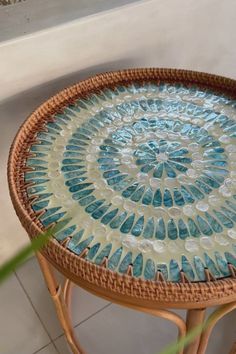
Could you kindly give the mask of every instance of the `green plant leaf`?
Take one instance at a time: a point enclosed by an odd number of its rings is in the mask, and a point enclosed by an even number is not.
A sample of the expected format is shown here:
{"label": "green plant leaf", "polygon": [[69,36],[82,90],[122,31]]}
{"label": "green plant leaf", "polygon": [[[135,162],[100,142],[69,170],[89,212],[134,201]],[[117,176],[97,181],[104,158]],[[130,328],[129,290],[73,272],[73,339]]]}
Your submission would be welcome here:
{"label": "green plant leaf", "polygon": [[187,335],[180,339],[176,342],[169,346],[158,354],[178,354],[180,350],[189,344],[206,329],[211,322],[211,320],[208,320],[204,322],[204,323],[193,328]]}
{"label": "green plant leaf", "polygon": [[0,267],[0,283],[2,282],[21,264],[34,252],[39,251],[49,240],[51,236],[61,230],[69,221],[69,219],[66,219],[59,222],[53,227],[52,227],[45,232],[39,235],[32,240],[30,244],[24,248],[18,253]]}

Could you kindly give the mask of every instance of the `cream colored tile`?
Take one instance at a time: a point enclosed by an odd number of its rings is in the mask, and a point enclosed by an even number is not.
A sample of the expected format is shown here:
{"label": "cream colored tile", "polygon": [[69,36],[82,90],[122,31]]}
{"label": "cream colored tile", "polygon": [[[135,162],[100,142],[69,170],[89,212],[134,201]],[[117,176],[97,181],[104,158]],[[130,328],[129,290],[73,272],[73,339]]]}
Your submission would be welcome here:
{"label": "cream colored tile", "polygon": [[58,353],[53,344],[48,345],[47,347],[45,347],[36,353],[33,354],[58,354]]}
{"label": "cream colored tile", "polygon": [[[62,331],[57,318],[53,303],[47,290],[38,264],[35,258],[32,258],[25,263],[22,267],[17,270],[17,274],[29,296],[36,310],[53,339],[63,333]],[[108,304],[106,301],[92,295],[78,287],[74,286],[72,294],[72,316],[74,325],[78,324]]]}
{"label": "cream colored tile", "polygon": [[0,352],[6,354],[31,354],[48,344],[50,340],[42,325],[27,298],[23,290],[14,275],[2,284],[1,283],[0,296]]}

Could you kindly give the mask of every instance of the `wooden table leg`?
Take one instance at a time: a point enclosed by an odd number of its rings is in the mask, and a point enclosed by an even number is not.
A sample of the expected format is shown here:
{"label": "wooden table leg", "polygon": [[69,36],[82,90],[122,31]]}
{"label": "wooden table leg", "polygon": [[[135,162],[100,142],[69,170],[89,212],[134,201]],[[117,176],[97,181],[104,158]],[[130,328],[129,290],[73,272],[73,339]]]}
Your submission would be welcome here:
{"label": "wooden table leg", "polygon": [[[188,310],[187,313],[186,323],[187,329],[187,333],[193,329],[197,326],[203,324],[205,316],[205,309],[194,309],[192,310]],[[184,350],[184,354],[197,354],[198,350],[199,343],[201,335],[200,337],[200,335],[196,337],[195,338]]]}

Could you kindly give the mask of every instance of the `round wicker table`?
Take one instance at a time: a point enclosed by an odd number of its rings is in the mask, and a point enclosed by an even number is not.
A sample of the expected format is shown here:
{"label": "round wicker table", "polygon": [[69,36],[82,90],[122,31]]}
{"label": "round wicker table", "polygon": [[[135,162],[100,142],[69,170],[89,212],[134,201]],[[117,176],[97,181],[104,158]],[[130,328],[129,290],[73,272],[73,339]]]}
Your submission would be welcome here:
{"label": "round wicker table", "polygon": [[[112,302],[167,319],[175,323],[179,330],[179,337],[184,336],[190,329],[204,321],[206,307],[218,306],[211,316],[211,325],[187,347],[180,351],[186,354],[204,354],[212,329],[218,320],[236,307],[236,94],[236,81],[209,74],[182,70],[151,69],[134,69],[101,74],[79,83],[62,91],[41,105],[22,125],[12,145],[8,167],[8,176],[11,197],[18,217],[31,238],[60,221],[66,220],[64,225],[37,256],[50,293],[55,303],[58,316],[73,353],[85,353],[74,336],[70,319],[70,304],[71,284],[75,283],[88,291]],[[51,264],[67,278],[63,286],[57,283]],[[167,308],[181,308],[187,310],[186,321]],[[230,353],[236,353],[234,345]]]}

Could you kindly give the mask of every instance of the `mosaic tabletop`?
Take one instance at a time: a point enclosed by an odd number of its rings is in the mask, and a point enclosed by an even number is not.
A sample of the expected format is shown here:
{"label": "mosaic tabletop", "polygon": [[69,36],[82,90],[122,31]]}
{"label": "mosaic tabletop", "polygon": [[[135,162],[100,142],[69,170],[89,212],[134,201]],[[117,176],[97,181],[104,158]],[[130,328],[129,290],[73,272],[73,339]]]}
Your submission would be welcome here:
{"label": "mosaic tabletop", "polygon": [[79,100],[54,116],[54,121],[46,123],[46,129],[38,134],[35,142],[30,148],[31,154],[26,163],[32,170],[25,173],[25,182],[33,182],[27,191],[29,197],[38,196],[31,205],[35,212],[45,211],[39,217],[42,224],[46,227],[65,218],[71,220],[54,236],[58,242],[64,242],[68,250],[79,256],[83,254],[88,261],[100,265],[106,258],[108,269],[124,275],[132,265],[132,276],[153,281],[157,272],[161,272],[163,279],[174,282],[179,282],[182,271],[189,281],[206,281],[205,268],[217,279],[230,276],[228,264],[236,265],[236,102],[222,95],[206,90],[180,85],[145,83],[107,89]]}

